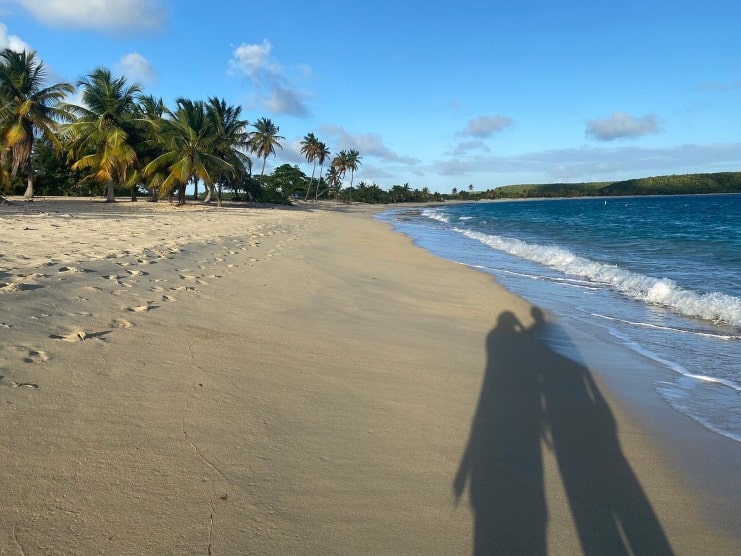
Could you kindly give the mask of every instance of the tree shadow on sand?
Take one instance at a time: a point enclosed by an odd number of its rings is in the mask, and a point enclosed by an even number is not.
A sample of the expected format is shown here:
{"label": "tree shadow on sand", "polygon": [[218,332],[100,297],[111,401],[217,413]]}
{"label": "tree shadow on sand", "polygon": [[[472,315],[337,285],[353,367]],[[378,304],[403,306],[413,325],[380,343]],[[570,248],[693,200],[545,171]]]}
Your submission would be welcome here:
{"label": "tree shadow on sand", "polygon": [[586,367],[550,351],[537,337],[546,325],[539,310],[534,309],[535,325],[527,330],[511,312],[503,312],[487,338],[488,361],[477,409],[466,448],[453,484],[456,500],[460,500],[467,482],[471,506],[475,515],[473,555],[547,555],[546,529],[548,520],[543,478],[542,447],[546,444],[555,456],[566,495],[584,554],[611,554],[662,555],[672,554],[672,550],[649,501],[621,450],[614,417]]}

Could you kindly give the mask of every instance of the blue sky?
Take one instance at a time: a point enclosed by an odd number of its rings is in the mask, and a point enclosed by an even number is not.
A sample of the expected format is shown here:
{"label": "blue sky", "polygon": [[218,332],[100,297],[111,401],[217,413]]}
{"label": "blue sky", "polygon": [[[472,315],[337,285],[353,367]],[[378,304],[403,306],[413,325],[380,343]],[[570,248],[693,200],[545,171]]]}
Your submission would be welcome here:
{"label": "blue sky", "polygon": [[312,131],[333,151],[352,148],[360,151],[362,165],[354,177],[388,188],[397,183],[442,192],[474,186],[478,190],[514,183],[602,181],[687,172],[741,171],[741,3],[737,0],[555,0],[424,2],[415,0],[250,2],[246,0],[0,0],[0,47],[35,49],[48,68],[51,80],[74,82],[100,65],[143,85],[145,92],[162,98],[170,107],[179,95],[196,100],[216,96],[243,107],[243,114],[250,122],[267,116],[280,126],[284,147],[268,165],[297,164],[309,175],[312,171],[298,151],[300,139]]}

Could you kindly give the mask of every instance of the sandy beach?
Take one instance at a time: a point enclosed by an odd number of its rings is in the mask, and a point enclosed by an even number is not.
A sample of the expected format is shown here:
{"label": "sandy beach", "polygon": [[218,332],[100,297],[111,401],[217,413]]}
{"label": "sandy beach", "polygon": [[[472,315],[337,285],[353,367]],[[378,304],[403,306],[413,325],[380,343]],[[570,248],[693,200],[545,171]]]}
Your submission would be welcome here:
{"label": "sandy beach", "polygon": [[356,205],[304,204],[295,208],[174,206],[164,203],[42,199],[0,206],[0,452],[0,554],[234,554],[281,555],[648,554],[725,555],[741,553],[741,532],[732,533],[713,494],[687,482],[670,453],[606,386],[599,373],[552,352],[536,338],[542,327],[557,325],[550,316],[497,285],[489,276],[434,257],[371,216],[378,209]]}

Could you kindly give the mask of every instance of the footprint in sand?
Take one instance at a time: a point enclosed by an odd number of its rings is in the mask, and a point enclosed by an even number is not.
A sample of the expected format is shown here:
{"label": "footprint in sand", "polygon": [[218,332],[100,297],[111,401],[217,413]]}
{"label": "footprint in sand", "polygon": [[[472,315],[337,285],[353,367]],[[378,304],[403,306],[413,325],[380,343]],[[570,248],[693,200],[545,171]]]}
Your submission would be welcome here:
{"label": "footprint in sand", "polygon": [[91,333],[87,333],[80,330],[71,332],[65,335],[49,335],[50,338],[68,342],[73,343],[80,342],[86,340],[93,339],[97,339],[101,338],[111,331],[104,331]]}
{"label": "footprint in sand", "polygon": [[126,270],[126,272],[132,276],[144,276],[148,274],[146,272],[138,270]]}
{"label": "footprint in sand", "polygon": [[153,304],[153,302],[149,301],[146,304],[127,308],[128,311],[137,313],[146,312],[158,308],[158,306]]}
{"label": "footprint in sand", "polygon": [[63,266],[59,268],[58,267],[58,272],[62,273],[67,272],[77,273],[84,272],[84,270],[73,266]]}
{"label": "footprint in sand", "polygon": [[65,341],[70,343],[79,342],[85,340],[87,336],[86,332],[82,331],[74,331],[76,332],[71,332],[65,335],[51,335],[50,338]]}
{"label": "footprint in sand", "polygon": [[119,318],[113,320],[110,324],[111,328],[121,329],[128,328],[135,326],[135,324],[125,319]]}
{"label": "footprint in sand", "polygon": [[48,354],[43,350],[30,348],[23,346],[16,346],[7,348],[10,351],[14,351],[20,355],[21,359],[24,363],[31,364],[42,363],[48,361],[50,358]]}
{"label": "footprint in sand", "polygon": [[10,283],[6,283],[0,282],[0,291],[6,292],[27,291],[41,289],[46,286],[31,284],[27,284],[19,282]]}
{"label": "footprint in sand", "polygon": [[24,387],[34,389],[38,389],[40,388],[38,384],[36,383],[26,382],[22,382],[18,383],[14,381],[11,381],[11,386],[14,388]]}
{"label": "footprint in sand", "polygon": [[49,355],[45,351],[41,350],[36,350],[30,349],[23,361],[27,363],[35,363],[44,362],[49,360]]}
{"label": "footprint in sand", "polygon": [[13,326],[11,325],[6,323],[0,322],[0,328],[10,328]]}
{"label": "footprint in sand", "polygon": [[180,287],[175,287],[171,288],[172,290],[180,292],[184,291],[193,292],[197,292],[196,288],[188,286],[178,286]]}
{"label": "footprint in sand", "polygon": [[163,295],[162,297],[162,301],[169,302],[176,302],[177,300],[175,297],[167,295]]}

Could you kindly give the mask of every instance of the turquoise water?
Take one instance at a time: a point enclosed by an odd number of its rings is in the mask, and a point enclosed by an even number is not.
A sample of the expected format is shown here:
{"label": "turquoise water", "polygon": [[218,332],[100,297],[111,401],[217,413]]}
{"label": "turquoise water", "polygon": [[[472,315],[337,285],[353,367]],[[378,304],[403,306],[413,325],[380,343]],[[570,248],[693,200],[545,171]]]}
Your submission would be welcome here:
{"label": "turquoise water", "polygon": [[[714,432],[741,442],[741,195],[676,196],[487,202],[388,211],[380,216],[434,254],[493,274],[502,285],[559,316],[561,325],[583,339],[580,345],[606,345],[662,370],[649,384],[665,402]],[[546,339],[554,348],[572,357],[580,357],[572,343],[555,338]]]}

